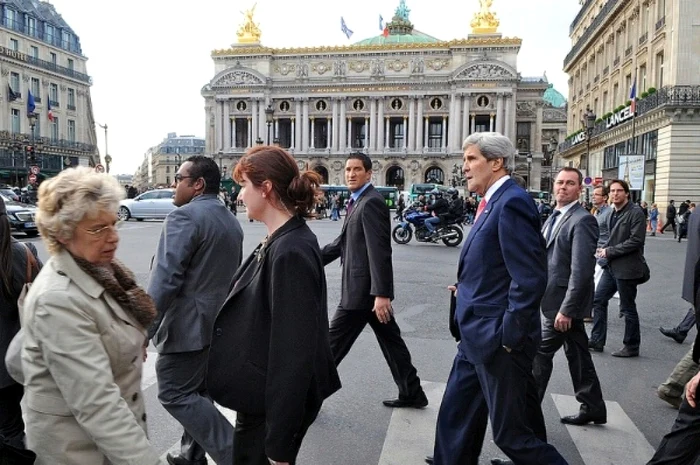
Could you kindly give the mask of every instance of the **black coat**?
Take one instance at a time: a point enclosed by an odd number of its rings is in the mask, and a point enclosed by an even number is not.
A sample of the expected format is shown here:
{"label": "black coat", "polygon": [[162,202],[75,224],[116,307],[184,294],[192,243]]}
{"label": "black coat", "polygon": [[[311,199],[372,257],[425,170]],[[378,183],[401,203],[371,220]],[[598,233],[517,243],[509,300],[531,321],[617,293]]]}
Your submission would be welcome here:
{"label": "black coat", "polygon": [[688,243],[686,253],[685,268],[683,280],[682,294],[682,298],[690,303],[695,307],[696,311],[700,311],[700,214],[696,213],[692,213],[689,217],[687,223],[687,231]]}
{"label": "black coat", "polygon": [[327,264],[340,257],[342,265],[342,276],[340,308],[347,310],[364,310],[373,309],[375,296],[387,297],[393,300],[394,294],[391,237],[391,226],[390,213],[381,194],[370,185],[354,204],[350,214],[346,216],[340,235],[331,243],[322,248],[323,263]]}
{"label": "black coat", "polygon": [[324,400],[340,388],[340,382],[330,348],[325,274],[317,239],[302,218],[294,217],[274,232],[262,249],[258,248],[242,265],[233,278],[233,287],[215,320],[213,337],[209,355],[207,385],[211,397],[218,403],[235,411],[266,416],[265,452],[276,460],[293,461],[300,445],[299,428],[306,409],[319,408]]}
{"label": "black coat", "polygon": [[[0,388],[8,387],[16,382],[8,374],[4,361],[6,352],[10,343],[20,328],[20,324],[17,301],[21,292],[22,288],[26,281],[27,269],[27,256],[26,249],[20,242],[13,240],[11,245],[13,266],[12,293],[8,296],[4,292],[0,292],[0,352],[2,356],[0,360]],[[27,247],[31,250],[36,259],[39,269],[33,270],[32,281],[41,267],[41,262],[38,258],[36,249],[32,243],[26,243]]]}
{"label": "black coat", "polygon": [[644,249],[646,234],[646,218],[639,206],[628,202],[618,214],[614,227],[612,225],[613,218],[616,212],[612,212],[607,219],[610,230],[609,240],[603,246],[606,250],[608,263],[616,279],[649,279],[649,269],[644,257]]}

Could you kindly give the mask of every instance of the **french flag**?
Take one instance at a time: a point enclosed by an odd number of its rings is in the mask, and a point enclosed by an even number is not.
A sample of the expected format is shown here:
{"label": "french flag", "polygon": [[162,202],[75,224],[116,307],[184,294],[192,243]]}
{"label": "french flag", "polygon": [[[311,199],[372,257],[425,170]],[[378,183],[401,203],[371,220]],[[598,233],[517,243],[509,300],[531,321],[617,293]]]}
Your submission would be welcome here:
{"label": "french flag", "polygon": [[630,109],[632,114],[635,114],[636,110],[636,74],[630,91],[630,95],[629,97],[631,101]]}
{"label": "french flag", "polygon": [[49,120],[52,122],[54,121],[54,116],[52,111],[51,102],[49,98],[48,100],[47,115]]}

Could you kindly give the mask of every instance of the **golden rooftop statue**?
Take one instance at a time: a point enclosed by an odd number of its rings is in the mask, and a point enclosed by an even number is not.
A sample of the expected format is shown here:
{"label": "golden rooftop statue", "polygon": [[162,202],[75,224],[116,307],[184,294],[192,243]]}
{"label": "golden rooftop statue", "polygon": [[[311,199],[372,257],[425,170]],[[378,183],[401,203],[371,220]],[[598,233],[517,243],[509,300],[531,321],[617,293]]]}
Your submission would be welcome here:
{"label": "golden rooftop statue", "polygon": [[493,0],[479,0],[480,4],[480,11],[474,15],[471,25],[473,34],[492,34],[497,33],[497,29],[500,23],[496,16],[490,9],[493,3]]}
{"label": "golden rooftop statue", "polygon": [[260,43],[261,31],[258,25],[255,24],[253,17],[256,7],[255,3],[252,8],[241,13],[244,15],[244,21],[237,31],[238,43],[245,44]]}

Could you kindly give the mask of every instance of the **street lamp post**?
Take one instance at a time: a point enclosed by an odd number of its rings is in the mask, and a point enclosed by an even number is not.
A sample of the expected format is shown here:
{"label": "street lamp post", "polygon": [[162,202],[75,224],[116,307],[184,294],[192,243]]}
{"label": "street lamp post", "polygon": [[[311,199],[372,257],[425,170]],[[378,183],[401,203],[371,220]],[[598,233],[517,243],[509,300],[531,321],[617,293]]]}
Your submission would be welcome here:
{"label": "street lamp post", "polygon": [[106,171],[108,174],[110,170],[110,166],[112,159],[113,158],[109,155],[108,148],[108,124],[102,125],[98,123],[98,126],[103,129],[104,129],[105,135],[105,155],[104,160],[106,167]]}
{"label": "street lamp post", "polygon": [[554,160],[554,156],[556,152],[558,142],[553,136],[548,142],[548,150],[547,155],[549,166],[549,175],[548,190],[550,194],[550,200],[553,194],[553,180]]}
{"label": "street lamp post", "polygon": [[[586,132],[587,149],[586,153],[585,174],[586,177],[591,177],[589,172],[590,164],[590,142],[593,132],[595,125],[596,116],[594,112],[588,107],[587,107],[585,116]],[[590,200],[590,194],[588,186],[586,186],[586,193],[585,198],[587,205]]]}
{"label": "street lamp post", "polygon": [[527,162],[528,171],[527,180],[527,192],[529,193],[531,190],[531,169],[533,160],[533,156],[531,152],[528,152],[526,156]]}
{"label": "street lamp post", "polygon": [[271,126],[273,122],[273,118],[274,110],[272,106],[273,105],[268,105],[266,109],[264,110],[265,112],[266,121],[267,129],[267,142],[266,140],[267,145],[271,145],[271,136],[270,132],[271,130]]}

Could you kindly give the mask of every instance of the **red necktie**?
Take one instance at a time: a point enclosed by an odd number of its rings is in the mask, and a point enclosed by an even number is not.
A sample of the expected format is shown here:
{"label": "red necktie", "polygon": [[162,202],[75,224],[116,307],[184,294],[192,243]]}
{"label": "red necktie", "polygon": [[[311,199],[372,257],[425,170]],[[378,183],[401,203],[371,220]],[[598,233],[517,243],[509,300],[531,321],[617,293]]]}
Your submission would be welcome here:
{"label": "red necktie", "polygon": [[352,198],[351,197],[346,208],[346,217],[349,216],[352,210],[355,200]]}
{"label": "red necktie", "polygon": [[485,208],[487,204],[485,197],[483,198],[482,198],[478,206],[475,219],[475,223],[478,219],[480,215]]}

